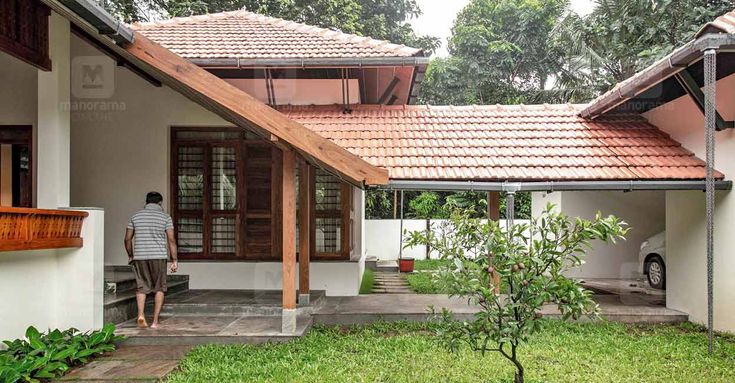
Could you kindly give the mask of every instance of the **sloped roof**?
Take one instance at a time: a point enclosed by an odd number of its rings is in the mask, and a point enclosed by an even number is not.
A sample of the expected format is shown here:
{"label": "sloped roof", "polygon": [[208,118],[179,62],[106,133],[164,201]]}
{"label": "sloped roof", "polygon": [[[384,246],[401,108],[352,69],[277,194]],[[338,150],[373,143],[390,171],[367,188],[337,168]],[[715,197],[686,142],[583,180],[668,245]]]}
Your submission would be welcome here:
{"label": "sloped roof", "polygon": [[702,57],[702,51],[709,46],[711,42],[702,43],[701,38],[707,34],[735,34],[735,10],[723,15],[705,25],[695,34],[694,39],[679,47],[666,56],[628,78],[618,83],[614,87],[590,102],[581,112],[582,117],[594,118],[611,110],[649,88],[666,80],[673,75],[683,70]]}
{"label": "sloped roof", "polygon": [[627,115],[589,121],[577,116],[582,105],[489,106],[379,106],[357,105],[346,115],[339,106],[292,106],[279,108],[284,114],[375,165],[389,169],[391,179],[434,180],[519,181],[566,180],[685,180],[704,179],[704,163],[674,140],[639,116]]}
{"label": "sloped roof", "polygon": [[713,21],[704,25],[696,34],[695,37],[696,38],[700,37],[708,33],[720,33],[735,34],[735,11],[731,11],[717,18]]}
{"label": "sloped roof", "polygon": [[400,57],[423,56],[422,50],[366,37],[354,35],[257,14],[243,10],[189,17],[182,17],[154,23],[141,23],[133,25],[140,33],[187,59],[204,58],[255,59],[290,58],[353,58]]}

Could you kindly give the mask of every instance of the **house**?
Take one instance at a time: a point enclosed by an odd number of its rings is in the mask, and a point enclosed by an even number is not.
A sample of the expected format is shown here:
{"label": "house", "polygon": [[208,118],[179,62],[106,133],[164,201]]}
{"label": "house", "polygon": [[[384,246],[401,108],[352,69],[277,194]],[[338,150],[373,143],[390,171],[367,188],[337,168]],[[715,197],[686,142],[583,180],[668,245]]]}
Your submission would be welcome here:
{"label": "house", "polygon": [[[419,106],[414,103],[428,60],[420,50],[240,11],[126,27],[88,0],[0,0],[0,74],[6,86],[0,96],[0,206],[1,233],[0,284],[18,293],[0,304],[4,324],[0,338],[17,337],[30,318],[37,326],[92,328],[101,325],[102,267],[127,264],[122,242],[126,221],[149,190],[161,191],[175,222],[181,260],[180,273],[188,274],[193,289],[236,289],[281,290],[284,314],[307,302],[311,290],[325,290],[328,295],[357,295],[369,241],[380,240],[364,236],[364,188],[509,191],[536,191],[535,200],[554,199],[568,212],[591,214],[601,200],[608,201],[611,211],[636,212],[632,227],[646,226],[645,233],[666,229],[669,279],[668,306],[688,313],[693,321],[704,322],[704,178],[702,113],[675,81],[684,64],[693,66],[692,77],[701,84],[700,42],[714,35],[728,39],[735,32],[713,23],[700,38],[672,55],[673,66],[658,64],[588,105],[494,106]],[[717,328],[733,331],[732,282],[723,278],[735,265],[726,255],[730,156],[719,151],[717,177],[719,190],[715,287]],[[735,119],[727,85],[718,98],[723,120]],[[614,258],[601,257],[596,270],[621,271]],[[729,73],[723,63],[720,83],[728,85]],[[728,132],[721,132],[718,144],[728,146]],[[643,231],[629,242],[634,248],[645,235]],[[68,206],[94,206],[102,209],[72,209]]]}

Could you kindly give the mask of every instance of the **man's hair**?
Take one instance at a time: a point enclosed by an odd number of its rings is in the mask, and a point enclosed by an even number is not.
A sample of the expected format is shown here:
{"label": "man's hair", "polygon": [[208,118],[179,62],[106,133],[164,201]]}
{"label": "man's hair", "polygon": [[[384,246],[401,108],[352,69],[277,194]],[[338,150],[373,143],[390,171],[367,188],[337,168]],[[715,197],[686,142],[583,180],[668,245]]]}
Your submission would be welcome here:
{"label": "man's hair", "polygon": [[146,198],[146,204],[153,204],[153,203],[157,204],[162,202],[163,198],[161,194],[157,192],[154,191],[152,192],[147,193]]}

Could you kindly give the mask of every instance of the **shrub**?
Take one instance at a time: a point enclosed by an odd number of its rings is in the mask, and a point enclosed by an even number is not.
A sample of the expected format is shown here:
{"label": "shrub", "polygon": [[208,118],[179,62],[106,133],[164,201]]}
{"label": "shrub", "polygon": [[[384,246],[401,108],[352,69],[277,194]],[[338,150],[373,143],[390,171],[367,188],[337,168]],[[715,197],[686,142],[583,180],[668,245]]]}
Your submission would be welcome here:
{"label": "shrub", "polygon": [[516,366],[515,383],[524,383],[524,368],[518,354],[519,346],[527,341],[531,335],[540,330],[539,311],[544,304],[556,304],[564,319],[597,314],[598,308],[590,293],[582,287],[580,282],[566,277],[564,273],[570,268],[580,265],[593,240],[612,242],[623,238],[627,231],[626,224],[613,216],[603,217],[598,213],[594,220],[572,219],[556,211],[550,204],[542,215],[531,219],[530,224],[515,224],[505,228],[493,220],[483,221],[471,218],[471,212],[456,211],[436,235],[431,231],[411,232],[408,245],[428,244],[440,254],[442,260],[448,261],[446,267],[440,269],[438,277],[451,295],[461,296],[481,308],[472,321],[458,322],[444,309],[438,334],[450,349],[456,351],[461,343],[466,343],[473,350],[483,353],[497,351]]}
{"label": "shrub", "polygon": [[9,348],[0,351],[0,382],[10,383],[21,382],[37,382],[43,379],[51,379],[61,376],[73,366],[88,363],[91,358],[102,353],[115,350],[114,343],[123,337],[113,335],[116,327],[112,324],[107,324],[101,330],[83,333],[73,328],[64,331],[54,330],[47,333],[40,333],[35,327],[31,326],[26,330],[25,339],[20,339],[2,342]]}

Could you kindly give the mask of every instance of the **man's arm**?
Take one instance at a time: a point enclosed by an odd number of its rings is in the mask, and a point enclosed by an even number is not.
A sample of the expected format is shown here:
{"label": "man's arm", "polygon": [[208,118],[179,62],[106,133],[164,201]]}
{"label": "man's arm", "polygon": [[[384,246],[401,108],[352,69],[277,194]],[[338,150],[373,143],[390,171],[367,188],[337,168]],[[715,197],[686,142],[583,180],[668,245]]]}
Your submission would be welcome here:
{"label": "man's arm", "polygon": [[177,261],[177,244],[175,238],[174,229],[166,229],[167,243],[170,257],[172,262],[171,268],[171,272],[176,272],[178,268]]}
{"label": "man's arm", "polygon": [[133,258],[133,245],[134,229],[128,228],[126,230],[124,242],[125,248],[128,255],[128,259],[129,263],[132,262]]}

